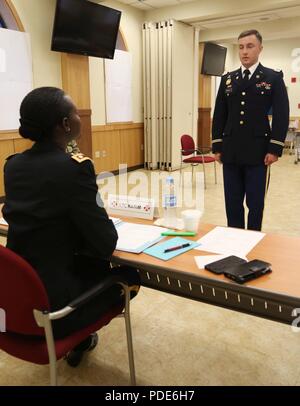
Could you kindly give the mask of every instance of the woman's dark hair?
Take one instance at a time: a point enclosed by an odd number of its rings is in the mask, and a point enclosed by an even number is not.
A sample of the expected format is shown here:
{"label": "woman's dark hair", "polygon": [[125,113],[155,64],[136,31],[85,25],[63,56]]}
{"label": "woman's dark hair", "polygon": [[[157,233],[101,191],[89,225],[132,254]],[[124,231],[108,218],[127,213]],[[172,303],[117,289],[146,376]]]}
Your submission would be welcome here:
{"label": "woman's dark hair", "polygon": [[64,91],[55,87],[40,87],[27,94],[23,100],[20,107],[20,125],[19,132],[22,137],[31,139],[33,141],[43,141],[51,138],[53,134],[53,130],[57,125],[61,124],[64,117],[69,117],[73,107],[69,100],[65,97],[66,95]]}

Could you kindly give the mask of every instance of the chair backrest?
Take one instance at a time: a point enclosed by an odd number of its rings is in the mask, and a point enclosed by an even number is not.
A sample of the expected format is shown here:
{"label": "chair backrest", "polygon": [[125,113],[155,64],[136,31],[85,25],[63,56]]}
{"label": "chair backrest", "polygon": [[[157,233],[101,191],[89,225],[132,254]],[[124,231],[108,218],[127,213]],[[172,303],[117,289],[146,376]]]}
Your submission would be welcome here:
{"label": "chair backrest", "polygon": [[181,143],[182,151],[182,155],[187,156],[187,155],[191,155],[195,149],[195,144],[193,138],[189,135],[185,134],[181,136]]}
{"label": "chair backrest", "polygon": [[35,270],[22,258],[7,248],[0,245],[0,308],[4,310],[6,318],[6,331],[20,334],[33,335],[44,335],[44,329],[37,326],[33,313],[33,309],[48,311],[50,310],[49,302],[47,294],[43,284]]}

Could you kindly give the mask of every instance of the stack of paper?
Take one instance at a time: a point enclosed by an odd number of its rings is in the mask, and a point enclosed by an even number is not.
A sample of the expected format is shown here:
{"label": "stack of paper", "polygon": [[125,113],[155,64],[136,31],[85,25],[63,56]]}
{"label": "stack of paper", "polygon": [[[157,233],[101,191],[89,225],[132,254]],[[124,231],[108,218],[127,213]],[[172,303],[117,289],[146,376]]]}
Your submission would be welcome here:
{"label": "stack of paper", "polygon": [[125,251],[135,253],[140,253],[149,247],[162,239],[161,233],[168,230],[165,228],[149,225],[137,224],[124,222],[120,222],[116,227],[117,233],[118,233],[117,250]]}

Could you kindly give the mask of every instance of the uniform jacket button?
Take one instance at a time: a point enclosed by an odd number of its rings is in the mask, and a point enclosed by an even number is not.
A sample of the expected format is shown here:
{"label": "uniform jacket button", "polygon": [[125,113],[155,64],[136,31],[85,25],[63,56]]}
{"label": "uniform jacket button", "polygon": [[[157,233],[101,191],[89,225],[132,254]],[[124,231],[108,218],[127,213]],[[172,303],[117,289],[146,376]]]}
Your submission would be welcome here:
{"label": "uniform jacket button", "polygon": [[243,125],[244,123],[244,121],[240,121],[240,125]]}

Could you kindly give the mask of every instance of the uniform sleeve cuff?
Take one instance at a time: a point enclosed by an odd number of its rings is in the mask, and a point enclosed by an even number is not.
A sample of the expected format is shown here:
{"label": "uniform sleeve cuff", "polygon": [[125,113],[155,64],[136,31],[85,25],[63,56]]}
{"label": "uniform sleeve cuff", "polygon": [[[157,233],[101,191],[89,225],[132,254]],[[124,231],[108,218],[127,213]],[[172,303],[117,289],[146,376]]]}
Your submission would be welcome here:
{"label": "uniform sleeve cuff", "polygon": [[215,153],[221,153],[222,151],[222,141],[224,140],[220,139],[215,139],[213,140],[212,141],[212,152]]}
{"label": "uniform sleeve cuff", "polygon": [[283,142],[271,139],[268,148],[268,153],[270,153],[278,156],[278,157],[282,156],[282,152],[284,145],[284,143]]}

